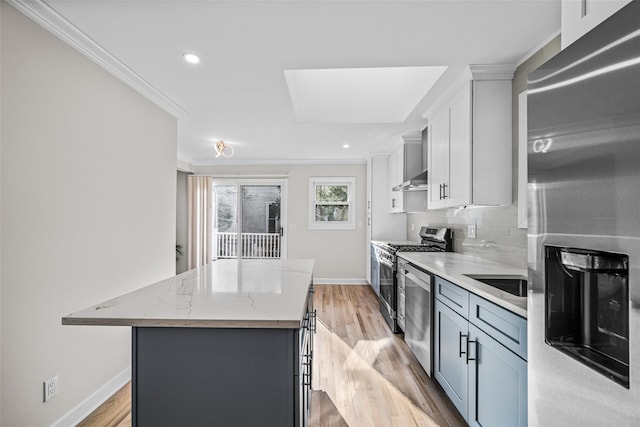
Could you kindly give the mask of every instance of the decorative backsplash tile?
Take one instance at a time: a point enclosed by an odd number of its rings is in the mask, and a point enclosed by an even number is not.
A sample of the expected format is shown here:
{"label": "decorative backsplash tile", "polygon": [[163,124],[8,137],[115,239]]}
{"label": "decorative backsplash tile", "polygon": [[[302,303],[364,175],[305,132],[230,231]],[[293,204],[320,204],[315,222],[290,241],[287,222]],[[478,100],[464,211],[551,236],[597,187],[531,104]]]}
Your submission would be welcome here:
{"label": "decorative backsplash tile", "polygon": [[[423,225],[438,226],[446,226],[452,228],[454,235],[454,251],[477,256],[489,260],[521,268],[527,268],[527,229],[517,228],[517,206],[512,206],[456,208],[452,209],[413,213],[408,214],[408,235],[411,240],[419,240],[419,227]],[[476,225],[476,239],[467,238],[467,225]],[[414,231],[411,231],[411,224],[415,224]]]}

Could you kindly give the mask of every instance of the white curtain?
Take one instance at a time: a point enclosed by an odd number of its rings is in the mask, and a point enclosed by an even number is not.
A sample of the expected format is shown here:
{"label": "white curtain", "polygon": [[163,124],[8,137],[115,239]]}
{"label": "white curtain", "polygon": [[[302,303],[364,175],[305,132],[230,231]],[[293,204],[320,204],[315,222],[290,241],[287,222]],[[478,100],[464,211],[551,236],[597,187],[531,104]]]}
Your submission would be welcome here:
{"label": "white curtain", "polygon": [[192,269],[211,262],[212,258],[212,187],[212,180],[210,176],[188,176],[188,238],[187,259],[188,269]]}

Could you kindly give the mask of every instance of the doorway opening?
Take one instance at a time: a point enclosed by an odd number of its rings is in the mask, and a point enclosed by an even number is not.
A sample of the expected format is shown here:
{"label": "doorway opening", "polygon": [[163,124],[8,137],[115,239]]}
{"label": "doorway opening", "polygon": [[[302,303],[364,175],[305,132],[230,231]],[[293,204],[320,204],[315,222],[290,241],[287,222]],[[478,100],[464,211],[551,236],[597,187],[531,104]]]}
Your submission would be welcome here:
{"label": "doorway opening", "polygon": [[283,226],[286,222],[285,213],[286,181],[280,180],[217,180],[212,181],[213,225],[213,251],[214,259],[234,258],[275,259],[286,258],[286,240]]}

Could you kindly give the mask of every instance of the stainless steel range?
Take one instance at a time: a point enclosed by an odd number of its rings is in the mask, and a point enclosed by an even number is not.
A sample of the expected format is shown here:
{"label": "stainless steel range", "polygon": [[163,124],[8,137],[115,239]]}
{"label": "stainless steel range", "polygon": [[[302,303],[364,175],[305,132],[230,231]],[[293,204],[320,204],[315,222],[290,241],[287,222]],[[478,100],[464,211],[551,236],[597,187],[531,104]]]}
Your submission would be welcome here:
{"label": "stainless steel range", "polygon": [[373,274],[377,273],[377,277],[372,277],[372,281],[379,286],[380,310],[389,326],[395,334],[399,331],[397,320],[397,280],[396,276],[397,268],[397,252],[445,252],[452,251],[452,231],[448,228],[438,228],[423,226],[420,231],[421,243],[407,241],[395,242],[372,241],[372,247],[376,262],[373,268]]}

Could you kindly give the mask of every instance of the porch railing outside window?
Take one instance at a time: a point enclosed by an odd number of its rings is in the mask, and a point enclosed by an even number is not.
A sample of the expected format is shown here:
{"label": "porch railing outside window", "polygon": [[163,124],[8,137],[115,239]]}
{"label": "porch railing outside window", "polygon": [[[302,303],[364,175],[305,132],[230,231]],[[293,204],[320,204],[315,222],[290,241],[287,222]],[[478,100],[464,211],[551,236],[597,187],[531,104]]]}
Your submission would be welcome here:
{"label": "porch railing outside window", "polygon": [[[281,258],[281,237],[279,233],[241,233],[242,258]],[[214,235],[214,241],[216,244],[216,254],[217,258],[238,258],[238,242],[237,233],[230,233],[226,232],[220,233],[215,232]]]}

